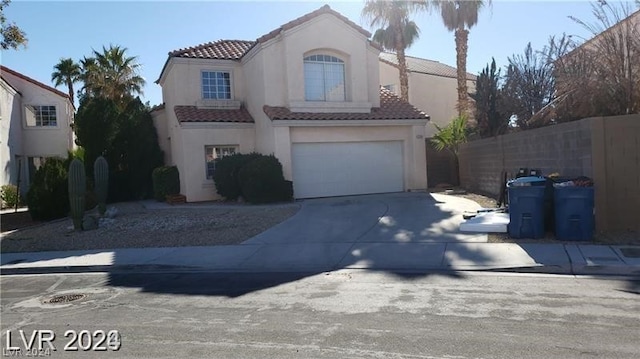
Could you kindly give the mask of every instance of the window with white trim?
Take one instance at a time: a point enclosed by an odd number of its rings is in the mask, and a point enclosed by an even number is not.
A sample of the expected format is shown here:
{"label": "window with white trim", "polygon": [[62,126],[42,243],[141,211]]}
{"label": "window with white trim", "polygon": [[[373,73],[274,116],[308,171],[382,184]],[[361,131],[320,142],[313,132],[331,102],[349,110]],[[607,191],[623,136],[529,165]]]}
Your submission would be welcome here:
{"label": "window with white trim", "polygon": [[29,127],[53,127],[57,126],[56,106],[40,106],[26,105],[26,125]]}
{"label": "window with white trim", "polygon": [[217,160],[226,156],[235,154],[238,150],[238,146],[205,146],[205,153],[206,175],[206,179],[213,179],[215,171],[215,165]]}
{"label": "window with white trim", "polygon": [[323,101],[330,102],[345,101],[345,66],[344,61],[334,56],[319,54],[305,57],[304,62],[305,97],[306,101]]}
{"label": "window with white trim", "polygon": [[231,100],[231,77],[230,72],[222,71],[202,71],[202,95],[203,99]]}

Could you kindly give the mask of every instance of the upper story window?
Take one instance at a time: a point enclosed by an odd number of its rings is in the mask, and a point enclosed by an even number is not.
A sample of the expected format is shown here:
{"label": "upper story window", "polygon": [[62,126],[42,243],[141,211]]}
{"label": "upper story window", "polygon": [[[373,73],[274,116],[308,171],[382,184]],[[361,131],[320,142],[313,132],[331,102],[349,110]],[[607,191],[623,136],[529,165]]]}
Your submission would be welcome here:
{"label": "upper story window", "polygon": [[26,125],[29,127],[53,127],[57,126],[56,106],[26,106]]}
{"label": "upper story window", "polygon": [[304,58],[305,99],[308,101],[345,101],[345,66],[344,61],[334,56],[321,54],[319,55],[312,55]]}
{"label": "upper story window", "polygon": [[202,91],[203,99],[231,100],[231,77],[229,72],[223,71],[202,71]]}

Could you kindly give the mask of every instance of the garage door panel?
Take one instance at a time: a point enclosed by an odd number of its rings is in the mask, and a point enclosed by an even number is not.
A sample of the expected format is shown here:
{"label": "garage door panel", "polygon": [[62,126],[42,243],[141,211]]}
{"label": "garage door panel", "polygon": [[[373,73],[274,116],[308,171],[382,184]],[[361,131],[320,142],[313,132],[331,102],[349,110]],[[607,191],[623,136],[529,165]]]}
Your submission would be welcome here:
{"label": "garage door panel", "polygon": [[402,142],[397,140],[392,142],[359,142],[337,143],[296,143],[292,145],[292,160],[294,191],[295,198],[307,198],[374,193],[397,192],[404,190]]}

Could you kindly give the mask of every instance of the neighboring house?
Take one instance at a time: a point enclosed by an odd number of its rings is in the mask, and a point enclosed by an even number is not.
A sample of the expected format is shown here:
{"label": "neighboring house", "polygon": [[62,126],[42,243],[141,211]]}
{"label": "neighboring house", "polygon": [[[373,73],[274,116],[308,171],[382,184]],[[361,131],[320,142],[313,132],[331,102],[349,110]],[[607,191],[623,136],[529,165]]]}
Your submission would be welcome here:
{"label": "neighboring house", "polygon": [[[430,122],[427,126],[426,138],[432,137],[437,131],[435,124],[441,127],[448,125],[457,115],[456,105],[458,96],[457,89],[457,75],[456,68],[431,60],[407,56],[406,58],[409,82],[409,103],[430,115]],[[390,89],[399,94],[400,90],[398,64],[396,53],[380,53],[380,82],[382,86]],[[469,93],[475,93],[476,75],[467,73],[467,84]]]}
{"label": "neighboring house", "polygon": [[10,69],[4,66],[0,66],[0,163],[2,167],[1,184],[20,184],[21,193],[26,193],[35,171],[44,161],[48,157],[58,156],[66,158],[68,150],[74,148],[74,136],[71,126],[74,114],[74,107],[70,100],[68,95],[58,90]]}
{"label": "neighboring house", "polygon": [[216,159],[232,153],[256,151],[265,154],[273,154],[282,162],[285,178],[294,182],[294,197],[301,198],[422,190],[426,189],[425,130],[428,116],[388,91],[380,88],[378,58],[381,48],[370,40],[370,33],[325,5],[319,9],[281,26],[254,41],[221,40],[171,52],[157,82],[162,86],[163,105],[155,108],[152,112],[167,163],[176,165],[180,173],[181,190],[189,202],[218,199],[212,178]]}
{"label": "neighboring house", "polygon": [[601,41],[610,41],[613,39],[617,41],[621,39],[626,40],[629,36],[633,36],[636,42],[640,33],[640,10],[638,10],[606,29],[602,32],[586,41],[571,52],[564,56],[571,56],[571,53],[579,49],[594,50],[599,50]]}

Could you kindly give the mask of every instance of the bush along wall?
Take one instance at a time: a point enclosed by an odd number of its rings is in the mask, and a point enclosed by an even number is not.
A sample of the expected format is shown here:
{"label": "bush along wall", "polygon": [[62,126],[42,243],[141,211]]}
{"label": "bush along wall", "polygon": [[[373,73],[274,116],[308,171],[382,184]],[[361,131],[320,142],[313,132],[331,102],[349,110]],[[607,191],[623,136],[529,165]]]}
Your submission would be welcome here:
{"label": "bush along wall", "polygon": [[164,201],[168,195],[172,195],[179,194],[180,190],[180,185],[179,172],[177,166],[162,166],[154,169],[152,174],[153,184],[154,198],[160,201]]}
{"label": "bush along wall", "polygon": [[264,155],[256,153],[251,153],[247,154],[236,154],[224,157],[216,161],[216,165],[214,175],[214,181],[217,193],[228,200],[237,200],[242,194],[242,188],[238,176],[241,168],[253,160],[259,158]]}
{"label": "bush along wall", "polygon": [[31,217],[35,220],[50,220],[65,217],[69,211],[69,201],[67,183],[68,174],[67,167],[68,162],[60,158],[48,158],[43,165],[36,172],[32,183],[27,194],[27,202]]}
{"label": "bush along wall", "polygon": [[242,196],[247,202],[256,204],[261,203],[269,203],[285,201],[290,201],[293,197],[292,182],[284,180],[282,166],[278,159],[272,155],[267,156],[255,153],[250,154],[238,154],[222,158],[216,164],[216,170],[214,176],[214,180],[218,194],[229,200],[234,200]]}

